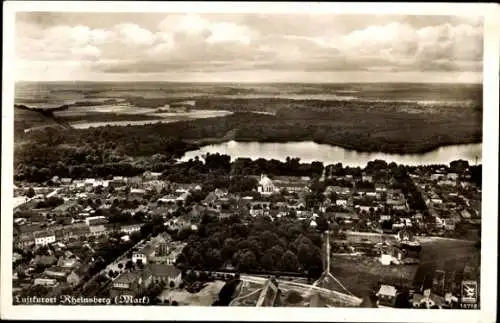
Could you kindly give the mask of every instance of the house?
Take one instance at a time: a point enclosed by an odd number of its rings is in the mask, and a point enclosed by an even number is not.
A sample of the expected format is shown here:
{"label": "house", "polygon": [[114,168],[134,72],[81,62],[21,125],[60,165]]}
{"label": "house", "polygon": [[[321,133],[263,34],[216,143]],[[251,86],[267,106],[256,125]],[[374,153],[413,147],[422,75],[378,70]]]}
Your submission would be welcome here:
{"label": "house", "polygon": [[89,226],[93,225],[97,225],[102,224],[107,222],[106,217],[104,216],[93,216],[85,218],[85,223]]}
{"label": "house", "polygon": [[72,182],[73,181],[72,178],[61,178],[60,181],[63,185],[70,185]]}
{"label": "house", "polygon": [[444,175],[440,173],[433,173],[435,174],[431,174],[430,179],[431,181],[435,181],[439,180],[444,177]]}
{"label": "house", "polygon": [[374,210],[372,211],[378,210],[378,206],[374,205],[366,205],[358,204],[360,205],[355,205],[355,209],[358,209],[360,213],[361,212],[365,212],[370,213],[370,210]]}
{"label": "house", "polygon": [[159,172],[155,172],[147,171],[143,173],[143,178],[146,180],[152,180],[157,179],[163,174]]}
{"label": "house", "polygon": [[75,256],[71,257],[65,257],[61,256],[58,261],[57,264],[58,267],[65,268],[74,268],[79,265],[78,259]]}
{"label": "house", "polygon": [[149,244],[148,244],[141,249],[132,253],[132,260],[135,264],[136,262],[140,261],[144,264],[148,263],[149,260],[153,257],[154,257],[155,252],[155,248],[154,248]]}
{"label": "house", "polygon": [[169,194],[165,196],[159,199],[158,198],[158,203],[165,203],[163,204],[173,203],[175,204],[177,200],[177,196],[172,194]]}
{"label": "house", "polygon": [[148,190],[152,191],[156,191],[157,193],[161,192],[165,187],[166,189],[166,184],[164,181],[156,180],[153,180],[143,183],[143,186]]}
{"label": "house", "polygon": [[359,219],[359,216],[357,214],[346,212],[335,212],[334,215],[334,219],[337,220],[351,220],[355,219],[355,220]]}
{"label": "house", "polygon": [[89,226],[89,231],[88,235],[91,236],[99,236],[107,234],[108,232],[107,228],[105,224],[97,224],[99,225],[95,225]]}
{"label": "house", "polygon": [[460,212],[462,213],[460,213],[462,218],[466,219],[470,219],[472,215],[471,214],[468,210],[465,209]]}
{"label": "house", "polygon": [[172,286],[177,288],[182,281],[181,275],[181,271],[173,265],[165,264],[153,264],[149,265],[152,277],[153,282],[157,283],[162,282],[166,283],[166,286],[168,287]]}
{"label": "house", "polygon": [[439,205],[443,203],[442,199],[438,197],[433,197],[432,199],[431,197],[431,202],[434,204]]}
{"label": "house", "polygon": [[54,267],[48,268],[44,271],[44,275],[50,278],[52,278],[60,280],[65,280],[68,273],[67,269],[59,267]]}
{"label": "house", "polygon": [[362,181],[365,182],[371,182],[369,183],[373,182],[373,177],[370,175],[363,174],[362,177]]}
{"label": "house", "polygon": [[447,179],[454,181],[456,181],[458,178],[459,177],[457,173],[448,173],[446,176]]}
{"label": "house", "polygon": [[33,283],[35,286],[39,285],[37,286],[55,287],[58,283],[56,279],[48,278],[35,278]]}
{"label": "house", "polygon": [[50,266],[56,264],[57,260],[57,258],[53,255],[41,255],[43,256],[38,255],[31,261],[33,265],[37,265]]}
{"label": "house", "polygon": [[380,220],[378,221],[382,222],[385,221],[389,221],[393,218],[392,217],[391,215],[383,214],[384,215],[380,215]]}
{"label": "house", "polygon": [[127,233],[127,234],[131,234],[135,232],[139,232],[143,224],[130,224],[126,225],[122,225],[120,228],[120,232]]}
{"label": "house", "polygon": [[436,227],[441,228],[443,228],[445,225],[445,219],[442,218],[438,216],[437,217],[436,215],[435,220]]}
{"label": "house", "polygon": [[375,191],[378,192],[385,192],[387,191],[387,187],[385,185],[378,183],[376,184],[375,185]]}
{"label": "house", "polygon": [[146,290],[150,285],[152,281],[152,276],[150,271],[147,267],[142,270],[126,271],[122,272],[113,282],[110,292],[110,297],[114,298],[114,297],[123,295],[136,296],[140,294]]}
{"label": "house", "polygon": [[35,239],[35,246],[41,246],[50,244],[56,241],[55,233],[51,231],[47,231],[43,232],[44,231],[35,233],[34,237]]}
{"label": "house", "polygon": [[342,206],[346,207],[348,204],[348,200],[346,199],[337,199],[335,204],[338,206]]}
{"label": "house", "polygon": [[80,277],[75,271],[71,271],[68,276],[67,275],[66,282],[72,287],[77,286],[80,282],[81,281]]}
{"label": "house", "polygon": [[12,260],[13,264],[15,262],[23,259],[22,255],[16,252],[15,251],[12,255]]}
{"label": "house", "polygon": [[385,284],[381,285],[379,291],[375,294],[378,298],[378,306],[383,308],[390,307],[394,307],[396,302],[397,290],[394,286],[390,285],[383,285]]}
{"label": "house", "polygon": [[178,202],[185,203],[187,199],[190,195],[190,193],[188,192],[186,192],[176,198],[176,202]]}
{"label": "house", "polygon": [[350,194],[351,190],[351,188],[350,187],[342,186],[327,186],[324,193],[322,194],[327,195],[329,195],[334,192],[335,193],[339,195],[346,195]]}
{"label": "house", "polygon": [[21,249],[28,248],[32,247],[35,243],[35,239],[33,235],[21,235],[16,238],[15,241],[16,246]]}
{"label": "house", "polygon": [[216,189],[215,189],[214,193],[217,198],[222,198],[227,196],[228,195],[228,191],[227,190],[223,190],[218,188]]}
{"label": "house", "polygon": [[146,193],[146,190],[142,189],[134,188],[132,188],[129,193],[129,195],[132,199],[133,198],[139,199],[144,197]]}
{"label": "house", "polygon": [[90,228],[84,223],[76,223],[70,226],[67,226],[61,230],[63,235],[63,239],[66,240],[73,238],[79,238],[84,236],[88,236],[90,233]]}
{"label": "house", "polygon": [[95,182],[94,180],[93,187],[95,188],[100,186],[104,188],[107,188],[109,185],[109,181],[107,180],[96,180]]}
{"label": "house", "polygon": [[289,193],[305,193],[310,191],[308,186],[310,179],[306,178],[293,177],[289,176],[282,176],[274,178],[273,183],[275,187],[275,192],[285,191]]}
{"label": "house", "polygon": [[171,239],[169,235],[163,236],[165,235],[158,235],[158,236],[152,239],[152,243],[155,249],[155,258],[162,257],[164,257],[169,254],[170,251],[169,242]]}
{"label": "house", "polygon": [[437,185],[442,186],[456,186],[457,184],[458,183],[454,180],[446,179],[447,180],[442,180],[438,181]]}
{"label": "house", "polygon": [[454,231],[456,226],[455,222],[454,220],[450,218],[451,219],[445,219],[444,224],[444,226],[445,230],[450,231]]}
{"label": "house", "polygon": [[107,183],[109,187],[117,188],[122,187],[126,185],[126,182],[124,178],[122,177],[115,177]]}
{"label": "house", "polygon": [[257,188],[259,193],[262,195],[271,195],[276,192],[276,187],[271,179],[265,175],[262,174]]}
{"label": "house", "polygon": [[254,217],[256,216],[260,216],[267,215],[270,213],[270,202],[264,202],[258,201],[260,202],[252,202],[250,205],[249,214]]}

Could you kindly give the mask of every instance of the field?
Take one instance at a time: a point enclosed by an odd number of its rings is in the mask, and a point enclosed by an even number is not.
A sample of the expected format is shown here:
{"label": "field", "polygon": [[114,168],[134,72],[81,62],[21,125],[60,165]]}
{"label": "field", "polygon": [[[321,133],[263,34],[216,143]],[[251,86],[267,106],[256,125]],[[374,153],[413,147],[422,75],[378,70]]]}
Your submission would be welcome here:
{"label": "field", "polygon": [[360,297],[365,297],[369,295],[373,288],[379,282],[396,285],[419,286],[422,284],[425,276],[430,275],[437,269],[443,270],[446,272],[456,271],[457,273],[463,271],[465,265],[470,263],[474,268],[479,269],[479,261],[480,251],[474,247],[474,242],[456,240],[435,239],[422,242],[421,262],[420,265],[397,266],[384,266],[379,263],[377,259],[369,259],[364,256],[333,256],[331,259],[331,273],[340,280],[351,292]]}

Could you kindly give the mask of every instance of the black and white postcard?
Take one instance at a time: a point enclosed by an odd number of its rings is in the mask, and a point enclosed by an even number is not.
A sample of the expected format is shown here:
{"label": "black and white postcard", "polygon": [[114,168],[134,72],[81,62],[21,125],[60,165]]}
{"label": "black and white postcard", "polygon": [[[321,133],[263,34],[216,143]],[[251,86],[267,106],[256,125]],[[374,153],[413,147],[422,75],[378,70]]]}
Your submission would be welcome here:
{"label": "black and white postcard", "polygon": [[334,3],[164,2],[7,1],[4,5],[2,139],[2,242],[1,260],[2,318],[68,319],[233,320],[464,322],[491,322],[495,321],[498,194],[498,119],[499,7],[491,4]]}

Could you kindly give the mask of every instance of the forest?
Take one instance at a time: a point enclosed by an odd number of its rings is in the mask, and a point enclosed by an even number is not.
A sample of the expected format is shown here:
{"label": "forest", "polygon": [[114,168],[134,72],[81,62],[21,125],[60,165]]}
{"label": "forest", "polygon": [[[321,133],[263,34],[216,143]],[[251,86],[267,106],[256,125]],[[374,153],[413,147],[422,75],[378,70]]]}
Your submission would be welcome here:
{"label": "forest", "polygon": [[[423,153],[445,145],[482,142],[482,110],[480,106],[449,107],[435,106],[421,106],[415,103],[382,102],[270,99],[198,99],[196,109],[228,110],[236,113],[230,116],[176,122],[169,124],[158,124],[128,127],[108,127],[104,129],[60,130],[62,142],[69,144],[80,142],[101,144],[105,141],[113,141],[131,156],[143,156],[163,152],[162,143],[169,140],[173,141],[194,142],[201,144],[208,140],[224,140],[275,142],[304,141],[308,140],[365,152],[408,153]],[[40,141],[45,142],[44,133],[24,134],[18,131],[16,135],[16,141]],[[23,118],[29,117],[20,113],[15,122],[23,125]],[[273,114],[258,114],[253,112],[268,112]],[[33,122],[44,122],[33,117]]]}

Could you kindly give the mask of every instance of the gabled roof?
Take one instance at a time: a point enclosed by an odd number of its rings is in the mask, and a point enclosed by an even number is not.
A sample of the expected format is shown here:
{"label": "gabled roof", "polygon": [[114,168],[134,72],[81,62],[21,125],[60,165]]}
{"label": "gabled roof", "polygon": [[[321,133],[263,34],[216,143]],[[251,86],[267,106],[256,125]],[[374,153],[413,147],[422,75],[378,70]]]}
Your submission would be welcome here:
{"label": "gabled roof", "polygon": [[381,285],[381,286],[377,294],[378,295],[383,295],[393,297],[395,297],[397,293],[397,289],[394,286],[390,285]]}

